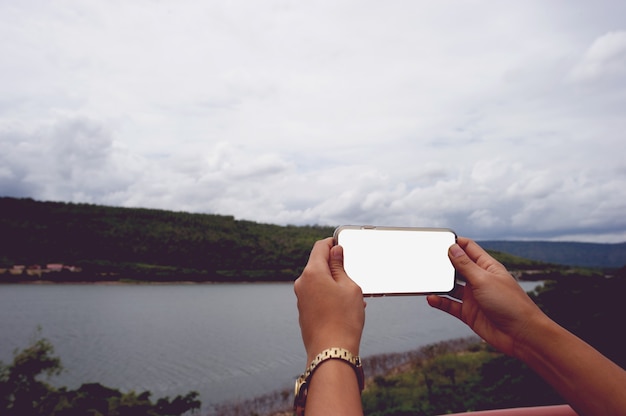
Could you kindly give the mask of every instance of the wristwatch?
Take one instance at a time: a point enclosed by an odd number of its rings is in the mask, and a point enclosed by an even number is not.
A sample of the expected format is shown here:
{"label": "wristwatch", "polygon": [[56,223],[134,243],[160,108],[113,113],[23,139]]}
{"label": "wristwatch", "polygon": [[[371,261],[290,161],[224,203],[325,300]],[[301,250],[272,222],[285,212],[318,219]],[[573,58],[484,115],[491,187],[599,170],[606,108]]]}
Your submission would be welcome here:
{"label": "wristwatch", "polygon": [[344,361],[352,366],[356,374],[359,386],[359,390],[362,391],[364,387],[364,373],[360,357],[353,354],[344,348],[334,347],[323,351],[314,358],[310,365],[303,374],[298,377],[295,383],[294,402],[294,411],[296,416],[303,416],[308,392],[308,387],[312,376],[317,367],[326,361],[332,359],[336,359]]}

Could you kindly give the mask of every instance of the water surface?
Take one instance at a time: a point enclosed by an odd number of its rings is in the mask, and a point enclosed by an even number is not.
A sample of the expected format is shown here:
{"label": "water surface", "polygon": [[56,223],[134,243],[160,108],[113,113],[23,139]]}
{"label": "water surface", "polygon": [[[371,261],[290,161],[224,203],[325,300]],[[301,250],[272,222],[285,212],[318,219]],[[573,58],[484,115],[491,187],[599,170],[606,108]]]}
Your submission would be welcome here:
{"label": "water surface", "polygon": [[[183,394],[193,390],[200,392],[203,406],[240,398],[247,398],[284,388],[291,389],[294,380],[306,364],[298,324],[296,301],[292,284],[270,284],[131,285],[0,285],[0,361],[9,362],[14,348],[23,348],[32,340],[39,325],[42,329],[41,334],[52,342],[66,370],[61,376],[52,379],[53,384],[76,388],[85,382],[98,382],[111,387],[140,392],[150,389],[153,398]],[[464,324],[428,306],[424,297],[368,298],[361,356],[405,351],[442,340],[466,336],[472,333]]]}

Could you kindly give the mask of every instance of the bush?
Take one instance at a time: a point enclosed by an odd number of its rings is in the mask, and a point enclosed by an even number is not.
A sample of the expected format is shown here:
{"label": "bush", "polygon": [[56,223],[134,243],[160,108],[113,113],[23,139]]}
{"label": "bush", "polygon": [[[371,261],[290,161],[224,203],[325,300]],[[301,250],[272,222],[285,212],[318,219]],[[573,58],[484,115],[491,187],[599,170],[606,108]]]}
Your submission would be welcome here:
{"label": "bush", "polygon": [[73,416],[80,415],[103,416],[178,416],[190,411],[193,413],[200,409],[201,403],[196,392],[191,392],[184,396],[178,396],[171,401],[167,398],[163,398],[154,403],[150,400],[151,393],[147,391],[140,394],[131,391],[127,393],[95,383],[84,384],[76,390],[69,390],[64,387],[58,389],[39,379],[45,376],[50,377],[59,374],[63,369],[59,358],[54,356],[54,350],[52,344],[44,338],[39,338],[23,350],[14,352],[13,363],[6,365],[0,361],[0,414],[7,416]]}

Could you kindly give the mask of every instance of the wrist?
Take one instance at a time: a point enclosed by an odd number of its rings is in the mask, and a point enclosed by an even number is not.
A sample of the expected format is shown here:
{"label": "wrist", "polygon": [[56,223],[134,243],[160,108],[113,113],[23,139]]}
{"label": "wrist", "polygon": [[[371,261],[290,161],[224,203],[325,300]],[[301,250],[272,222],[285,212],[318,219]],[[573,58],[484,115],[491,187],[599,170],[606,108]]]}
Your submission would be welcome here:
{"label": "wrist", "polygon": [[[348,366],[352,367],[352,380],[357,382],[354,384],[355,394],[357,385],[360,393],[364,387],[364,375],[360,357],[346,349],[337,347],[332,347],[322,351],[313,358],[310,364],[303,374],[299,376],[295,384],[294,409],[296,415],[300,416],[304,415],[304,411],[309,391],[313,377],[318,371],[320,367],[330,370],[330,374],[336,374],[340,370],[343,380],[340,385],[344,386],[347,385],[350,376],[346,373]],[[321,386],[328,386],[328,382],[336,382],[339,380],[334,377],[330,380],[324,380],[324,376],[328,377],[329,372],[325,372],[325,370],[320,370]]]}
{"label": "wrist", "polygon": [[546,348],[547,343],[558,343],[563,329],[546,315],[542,315],[527,326],[526,330],[523,335],[516,342],[511,355],[526,363],[532,360],[541,350]]}
{"label": "wrist", "polygon": [[333,337],[334,341],[328,341],[322,340],[316,343],[312,343],[310,347],[306,348],[307,356],[307,366],[311,364],[318,355],[321,352],[328,349],[335,348],[339,347],[348,351],[355,356],[359,355],[360,342],[352,342],[345,340],[339,340]]}

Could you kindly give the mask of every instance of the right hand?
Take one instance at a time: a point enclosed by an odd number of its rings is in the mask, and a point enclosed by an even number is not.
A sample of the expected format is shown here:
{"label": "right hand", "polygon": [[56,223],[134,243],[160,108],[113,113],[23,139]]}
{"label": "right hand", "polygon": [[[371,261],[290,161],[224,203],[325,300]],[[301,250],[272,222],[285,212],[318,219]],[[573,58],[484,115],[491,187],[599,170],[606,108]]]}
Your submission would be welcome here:
{"label": "right hand", "polygon": [[461,302],[435,295],[430,295],[426,298],[431,306],[444,311],[463,321],[477,334],[487,342],[505,354],[515,356],[519,346],[527,339],[535,324],[549,319],[535,304],[502,264],[498,262],[477,244],[470,239],[459,237],[456,244],[450,247],[448,254],[454,267],[466,280],[466,285],[460,292]]}

